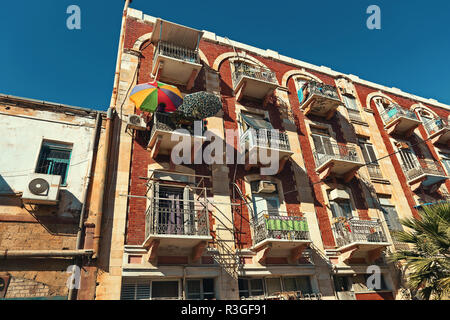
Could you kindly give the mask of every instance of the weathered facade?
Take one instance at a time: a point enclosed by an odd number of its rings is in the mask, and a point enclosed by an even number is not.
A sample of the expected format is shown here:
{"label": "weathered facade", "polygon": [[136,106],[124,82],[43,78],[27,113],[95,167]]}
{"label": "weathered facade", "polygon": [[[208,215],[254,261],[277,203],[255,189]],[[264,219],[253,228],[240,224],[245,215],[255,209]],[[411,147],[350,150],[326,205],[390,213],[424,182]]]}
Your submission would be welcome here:
{"label": "weathered facade", "polygon": [[84,240],[85,233],[84,222],[94,214],[98,202],[103,200],[95,197],[94,187],[98,184],[103,165],[99,159],[105,147],[105,112],[10,96],[0,95],[0,151],[2,155],[0,161],[0,276],[3,280],[4,289],[0,298],[13,299],[65,299],[77,296],[68,284],[72,275],[70,266],[89,264],[95,251]]}
{"label": "weathered facade", "polygon": [[[195,30],[155,18],[133,9],[128,9],[122,32],[124,42],[118,65],[120,74],[116,105],[120,106],[121,126],[118,150],[115,203],[109,207],[110,229],[103,236],[110,239],[110,249],[100,258],[104,266],[97,280],[96,299],[205,299],[274,298],[300,292],[297,296],[327,299],[404,299],[401,274],[385,260],[385,255],[405,245],[393,240],[391,233],[401,227],[398,219],[417,215],[417,206],[447,199],[449,183],[447,105],[363,80],[353,75],[348,75],[283,56],[272,50],[262,50],[218,36],[210,32]],[[175,85],[185,94],[204,91],[219,95],[224,108],[214,117],[206,119],[206,128],[214,131],[216,138],[236,150],[245,145],[247,152],[261,149],[278,154],[279,170],[275,175],[261,175],[262,160],[246,164],[175,165],[170,157],[174,145],[169,143],[172,132],[164,114],[141,113],[126,95],[134,85],[156,80]],[[366,281],[373,266],[382,272],[380,287],[376,290],[367,289]],[[140,115],[146,125],[135,131],[126,125],[133,114]],[[204,138],[198,137],[199,144],[192,143],[192,151],[204,150],[208,145]],[[181,207],[177,222],[167,220],[175,206]],[[267,134],[267,127],[280,131],[277,139]]]}

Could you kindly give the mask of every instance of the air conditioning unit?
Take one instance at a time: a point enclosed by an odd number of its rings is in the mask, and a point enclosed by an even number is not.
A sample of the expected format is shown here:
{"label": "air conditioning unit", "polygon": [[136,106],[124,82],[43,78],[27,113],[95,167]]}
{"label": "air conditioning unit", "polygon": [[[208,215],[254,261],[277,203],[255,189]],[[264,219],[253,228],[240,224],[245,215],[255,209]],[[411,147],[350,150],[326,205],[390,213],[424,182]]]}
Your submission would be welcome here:
{"label": "air conditioning unit", "polygon": [[61,183],[61,176],[57,175],[35,174],[29,174],[23,193],[22,198],[23,203],[32,204],[37,204],[56,205],[58,202],[59,190]]}
{"label": "air conditioning unit", "polygon": [[137,115],[131,115],[128,117],[128,121],[127,126],[132,129],[144,131],[147,130],[147,126],[146,122],[141,116]]}
{"label": "air conditioning unit", "polygon": [[269,181],[260,181],[257,188],[257,192],[255,193],[274,193],[276,190],[276,184]]}
{"label": "air conditioning unit", "polygon": [[347,191],[340,189],[335,189],[330,192],[330,197],[328,198],[332,201],[339,200],[349,200],[350,198],[350,196]]}

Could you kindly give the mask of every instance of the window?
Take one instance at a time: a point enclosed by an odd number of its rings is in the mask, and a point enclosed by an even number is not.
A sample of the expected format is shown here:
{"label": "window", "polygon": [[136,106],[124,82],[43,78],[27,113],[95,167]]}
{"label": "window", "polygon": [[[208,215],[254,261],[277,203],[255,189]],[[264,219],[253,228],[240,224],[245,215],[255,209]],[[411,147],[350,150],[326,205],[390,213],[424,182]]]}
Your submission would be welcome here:
{"label": "window", "polygon": [[402,163],[405,169],[409,170],[412,169],[417,168],[418,164],[418,161],[415,154],[411,148],[402,148],[399,153],[401,160]]}
{"label": "window", "polygon": [[70,162],[72,147],[68,145],[55,143],[51,142],[43,142],[39,156],[37,168],[36,169],[36,173],[46,174],[51,175],[61,175],[61,184],[66,186],[67,182],[67,178]]}
{"label": "window", "polygon": [[378,288],[369,288],[368,285],[369,284],[371,286],[376,284],[375,280],[372,280],[368,283],[368,278],[373,275],[369,274],[358,274],[355,278],[354,276],[353,285],[353,290],[356,292],[364,292],[373,291],[384,290],[388,290],[383,274],[380,274],[380,287]]}
{"label": "window", "polygon": [[312,127],[311,128],[312,136],[314,144],[315,150],[318,154],[321,154],[334,155],[333,149],[331,141],[331,138],[327,129],[326,128]]}
{"label": "window", "polygon": [[363,155],[364,160],[367,165],[367,168],[369,172],[370,177],[372,178],[376,178],[381,179],[383,178],[379,164],[372,144],[367,141],[367,139],[359,138],[359,144],[361,148]]}
{"label": "window", "polygon": [[281,285],[281,279],[279,278],[266,278],[266,283],[267,295],[270,296],[276,294],[274,293],[278,293],[282,292]]}
{"label": "window", "polygon": [[346,276],[333,276],[334,283],[335,289],[338,292],[350,291],[350,277]]}
{"label": "window", "polygon": [[239,291],[239,296],[242,297],[249,298],[247,297],[262,296],[264,295],[264,290],[263,279],[246,279],[240,278],[238,279]]}
{"label": "window", "polygon": [[270,130],[274,129],[270,122],[264,115],[258,114],[247,113],[242,112],[241,115],[241,123],[243,131],[245,133],[248,129],[252,128],[256,130],[265,129]]}
{"label": "window", "polygon": [[266,214],[277,215],[279,214],[280,202],[279,198],[278,189],[277,189],[272,193],[263,193],[258,192],[258,188],[260,180],[251,182],[252,197],[255,217],[261,214]]}
{"label": "window", "polygon": [[152,281],[152,291],[151,289],[152,295],[152,300],[169,299],[178,299],[179,297],[179,282],[177,281]]}
{"label": "window", "polygon": [[402,227],[400,222],[394,205],[392,204],[391,203],[389,198],[383,197],[379,197],[379,202],[381,206],[381,209],[384,215],[385,219],[387,225],[389,230],[393,231],[397,231],[402,230]]}
{"label": "window", "polygon": [[128,280],[124,280],[121,291],[121,300],[148,300],[175,299],[179,299],[179,281],[153,281],[142,279],[132,279]]}
{"label": "window", "polygon": [[330,205],[333,217],[341,217],[350,218],[353,216],[352,211],[352,207],[350,201],[351,200],[347,200],[341,199],[343,200],[335,201],[330,201]]}
{"label": "window", "polygon": [[355,98],[354,97],[350,97],[345,95],[343,95],[344,99],[344,103],[345,103],[347,109],[355,111],[359,113],[359,111],[357,103]]}
{"label": "window", "polygon": [[187,299],[192,300],[210,300],[215,298],[214,279],[202,279],[198,280],[187,280]]}
{"label": "window", "polygon": [[283,278],[283,291],[287,292],[294,291],[300,291],[304,294],[309,294],[313,293],[312,291],[310,279],[308,276],[302,276],[300,277],[289,277]]}

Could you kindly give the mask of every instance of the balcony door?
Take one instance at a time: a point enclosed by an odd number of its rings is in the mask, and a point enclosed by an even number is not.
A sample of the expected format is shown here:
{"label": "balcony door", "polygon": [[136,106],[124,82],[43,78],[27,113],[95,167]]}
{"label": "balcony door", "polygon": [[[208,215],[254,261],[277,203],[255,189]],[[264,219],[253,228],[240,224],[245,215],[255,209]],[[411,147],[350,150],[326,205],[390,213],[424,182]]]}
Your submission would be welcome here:
{"label": "balcony door", "polygon": [[260,181],[255,181],[251,183],[252,187],[252,196],[254,212],[255,218],[259,217],[264,214],[275,215],[279,215],[280,203],[278,191],[271,193],[266,193],[258,192],[258,186]]}
{"label": "balcony door", "polygon": [[184,235],[188,235],[192,233],[194,226],[194,212],[192,197],[188,188],[181,186],[169,186],[156,183],[155,188],[154,219],[156,219],[156,225],[159,234]]}
{"label": "balcony door", "polygon": [[319,166],[327,160],[326,158],[334,155],[334,152],[332,143],[331,138],[327,129],[315,127],[311,127],[312,137],[314,145],[314,152],[317,162],[317,166]]}
{"label": "balcony door", "polygon": [[417,157],[414,152],[410,147],[406,148],[402,148],[399,150],[399,154],[403,167],[408,171],[412,169],[418,168],[418,161]]}

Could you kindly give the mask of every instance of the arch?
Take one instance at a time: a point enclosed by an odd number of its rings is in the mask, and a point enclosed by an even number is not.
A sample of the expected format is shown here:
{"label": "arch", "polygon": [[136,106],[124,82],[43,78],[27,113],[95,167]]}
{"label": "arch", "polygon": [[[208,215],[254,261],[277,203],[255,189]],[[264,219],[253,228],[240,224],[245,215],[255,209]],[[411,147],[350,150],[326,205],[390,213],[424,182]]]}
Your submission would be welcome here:
{"label": "arch", "polygon": [[[141,48],[144,43],[150,40],[152,36],[152,32],[145,34],[138,38],[135,42],[133,46],[133,49],[137,51],[140,51]],[[198,49],[199,57],[207,66],[210,66],[209,62],[206,56],[200,48]]]}
{"label": "arch", "polygon": [[[370,108],[370,104],[373,99],[379,97],[384,98],[392,102],[393,103],[398,104],[395,100],[386,95],[380,91],[376,92],[369,93],[366,99],[366,108]],[[378,106],[377,107],[378,109]]]}
{"label": "arch", "polygon": [[421,103],[417,103],[413,105],[412,104],[411,109],[412,111],[416,112],[417,115],[421,118],[422,118],[423,113],[428,113],[430,117],[435,119],[440,117],[435,113],[435,112]]}
{"label": "arch", "polygon": [[301,76],[311,78],[320,83],[324,82],[321,79],[314,75],[308,72],[304,69],[300,70],[291,70],[285,73],[282,78],[281,84],[283,87],[287,87],[288,82],[291,77],[296,76],[296,78]]}
{"label": "arch", "polygon": [[256,64],[264,68],[269,69],[267,66],[255,58],[249,55],[245,52],[239,52],[238,54],[234,52],[227,52],[218,56],[215,60],[212,67],[214,70],[219,71],[219,68],[222,63],[226,60],[231,58],[235,58],[235,59],[239,58],[245,60],[248,62]]}

